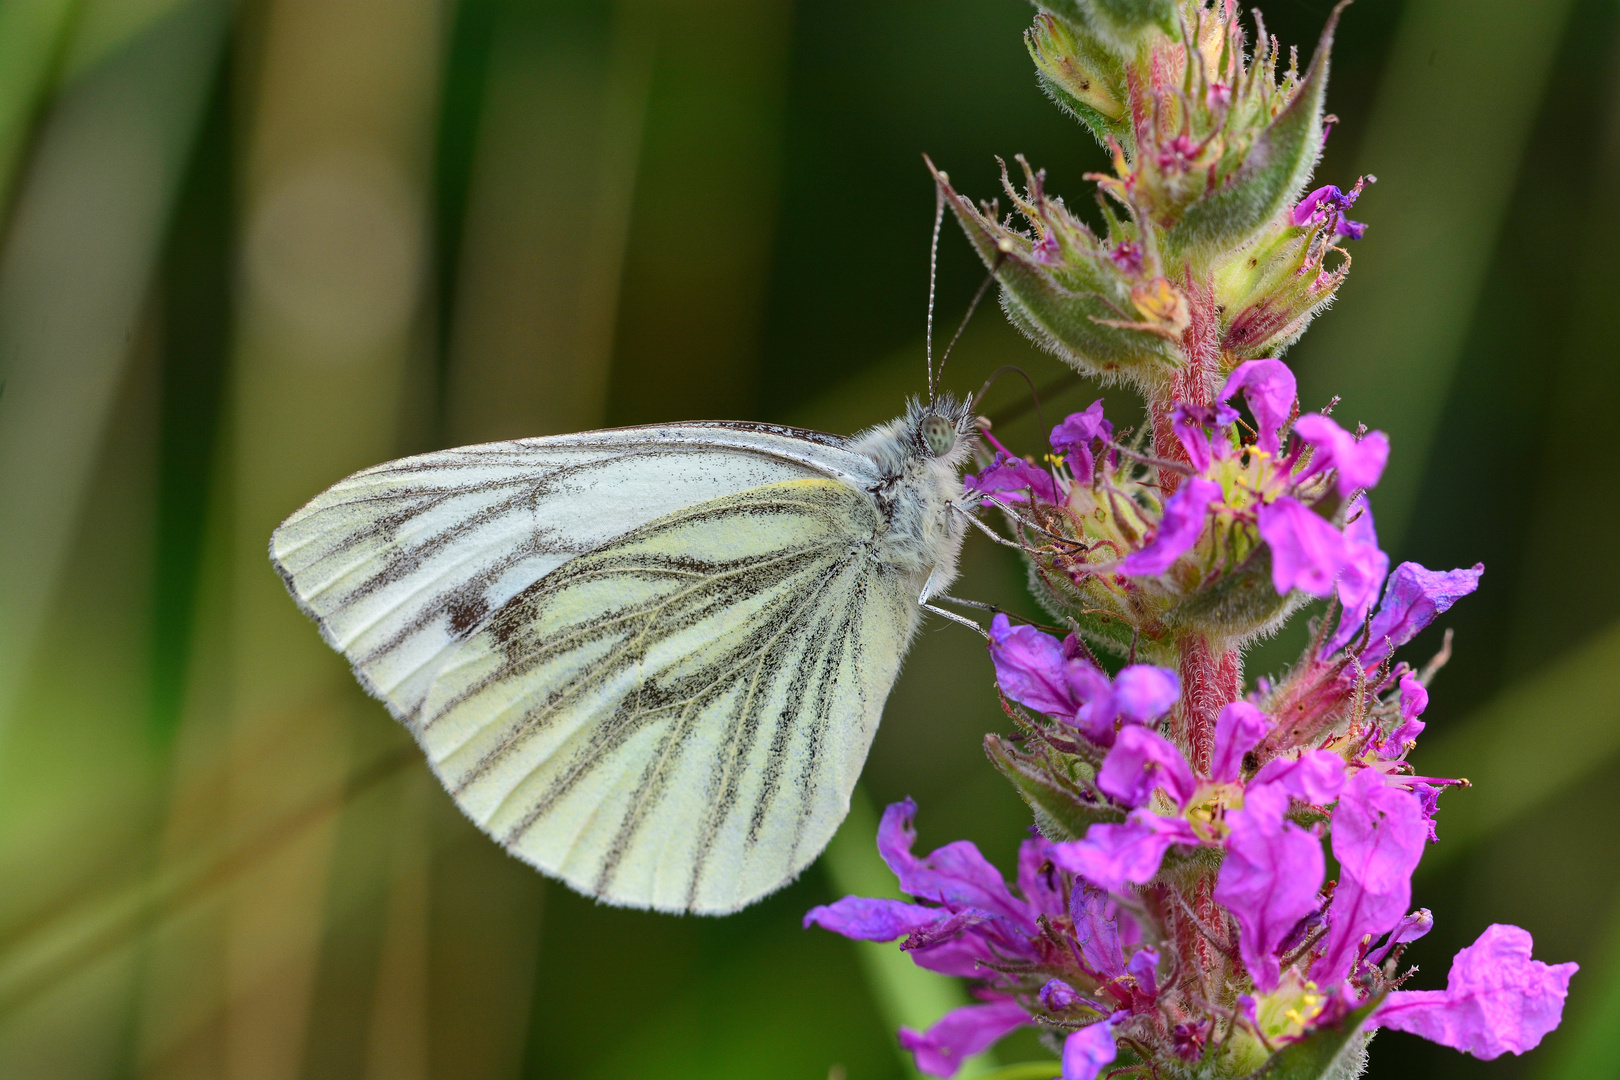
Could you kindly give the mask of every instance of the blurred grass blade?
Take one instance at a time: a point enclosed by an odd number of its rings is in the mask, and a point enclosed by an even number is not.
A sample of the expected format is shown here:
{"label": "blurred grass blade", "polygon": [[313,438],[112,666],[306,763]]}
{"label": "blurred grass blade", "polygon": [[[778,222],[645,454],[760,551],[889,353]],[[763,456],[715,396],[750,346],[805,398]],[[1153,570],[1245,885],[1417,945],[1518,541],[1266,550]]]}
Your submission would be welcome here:
{"label": "blurred grass blade", "polygon": [[49,90],[71,33],[74,14],[83,0],[0,0],[0,210],[9,206],[13,180],[34,125],[36,115]]}
{"label": "blurred grass blade", "polygon": [[1573,1004],[1567,1007],[1564,1022],[1568,1028],[1560,1045],[1561,1051],[1537,1073],[1540,1080],[1611,1080],[1620,1074],[1620,903],[1616,903],[1610,915],[1604,941],[1601,965],[1587,965],[1579,975]]}
{"label": "blurred grass blade", "polygon": [[1467,777],[1475,789],[1453,792],[1444,800],[1440,834],[1445,842],[1436,846],[1421,865],[1430,874],[1505,824],[1599,769],[1610,768],[1620,752],[1620,623],[1614,625],[1543,670],[1511,686],[1479,712],[1420,741],[1416,756],[1418,770],[1429,775]]}
{"label": "blurred grass blade", "polygon": [[0,729],[4,729],[62,562],[159,251],[162,235],[223,41],[227,9],[223,0],[193,0],[84,75],[54,104],[20,192],[0,265],[0,515]]}
{"label": "blurred grass blade", "polygon": [[[1349,246],[1356,262],[1333,313],[1318,323],[1300,348],[1302,407],[1318,408],[1336,393],[1344,398],[1339,416],[1389,432],[1395,451],[1375,497],[1381,534],[1392,551],[1404,535],[1513,185],[1526,159],[1527,142],[1571,8],[1571,0],[1416,0],[1405,6],[1368,131],[1358,153],[1360,170],[1378,175],[1379,183],[1365,195],[1358,216],[1372,224],[1365,239]],[[1322,177],[1343,185],[1350,177]]]}
{"label": "blurred grass blade", "polygon": [[[960,981],[917,967],[897,943],[852,942],[874,999],[890,1031],[903,1026],[924,1031],[945,1013],[970,1001]],[[875,841],[879,817],[864,789],[858,785],[851,797],[851,811],[823,854],[821,862],[837,894],[902,899],[893,874],[878,855]],[[988,1052],[963,1063],[962,1077],[979,1076],[994,1066],[994,1054]],[[911,1075],[917,1075],[909,1052],[899,1051]]]}

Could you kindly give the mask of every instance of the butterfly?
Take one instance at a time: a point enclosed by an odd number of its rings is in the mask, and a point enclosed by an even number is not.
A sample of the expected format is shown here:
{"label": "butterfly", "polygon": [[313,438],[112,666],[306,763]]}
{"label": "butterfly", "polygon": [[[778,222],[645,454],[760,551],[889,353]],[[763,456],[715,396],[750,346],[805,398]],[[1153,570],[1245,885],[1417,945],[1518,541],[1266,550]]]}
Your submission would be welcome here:
{"label": "butterfly", "polygon": [[934,604],[953,579],[967,523],[960,474],[977,440],[971,403],[931,395],[897,419],[850,438],[751,422],[676,423],[508,441],[441,451],[374,466],[339,482],[290,516],[273,534],[269,555],[293,596],[370,692],[410,731],[459,808],[511,853],[579,891],[613,905],[710,914],[733,912],[792,881],[823,849],[844,817],[894,679],[925,609],[968,622]]}

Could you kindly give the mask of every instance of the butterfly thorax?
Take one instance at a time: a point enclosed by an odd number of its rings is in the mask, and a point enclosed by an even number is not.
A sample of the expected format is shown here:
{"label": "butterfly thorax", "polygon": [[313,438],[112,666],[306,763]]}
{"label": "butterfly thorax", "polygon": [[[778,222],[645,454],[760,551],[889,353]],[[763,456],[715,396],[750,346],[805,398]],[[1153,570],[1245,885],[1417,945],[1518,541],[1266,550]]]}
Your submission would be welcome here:
{"label": "butterfly thorax", "polygon": [[955,576],[957,559],[967,524],[950,507],[961,498],[961,469],[968,460],[975,438],[970,405],[947,397],[931,404],[911,401],[906,415],[853,437],[849,449],[872,460],[880,479],[870,488],[884,522],[874,539],[874,554],[880,561],[916,576],[918,589],[932,577],[934,591],[942,590]]}

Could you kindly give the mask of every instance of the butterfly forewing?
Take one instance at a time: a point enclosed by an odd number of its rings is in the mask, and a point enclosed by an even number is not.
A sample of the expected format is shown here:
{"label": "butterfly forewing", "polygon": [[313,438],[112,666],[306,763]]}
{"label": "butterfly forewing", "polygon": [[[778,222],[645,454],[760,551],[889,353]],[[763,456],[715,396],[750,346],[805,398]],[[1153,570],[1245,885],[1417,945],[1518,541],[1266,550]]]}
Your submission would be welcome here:
{"label": "butterfly forewing", "polygon": [[420,710],[419,737],[446,786],[474,820],[526,861],[610,902],[672,910],[731,911],[789,881],[820,851],[841,820],[916,618],[915,582],[872,557],[871,538],[879,525],[873,499],[843,482],[809,479],[767,484],[674,511],[562,566],[517,595],[456,650],[433,684]]}
{"label": "butterfly forewing", "polygon": [[683,424],[514,441],[433,453],[370,468],[333,486],[287,520],[272,537],[271,556],[303,608],[317,619],[327,640],[349,658],[363,684],[413,730],[428,687],[459,644],[519,593],[582,552],[591,551],[636,527],[695,502],[787,479],[818,475],[869,483],[870,462],[841,448],[843,440],[810,432],[743,424]]}

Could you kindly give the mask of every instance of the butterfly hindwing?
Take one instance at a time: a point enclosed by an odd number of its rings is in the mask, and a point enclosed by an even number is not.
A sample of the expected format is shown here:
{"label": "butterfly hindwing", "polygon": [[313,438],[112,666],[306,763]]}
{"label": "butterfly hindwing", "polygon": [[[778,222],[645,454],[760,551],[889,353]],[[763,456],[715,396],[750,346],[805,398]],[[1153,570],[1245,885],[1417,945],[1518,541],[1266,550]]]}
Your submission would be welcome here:
{"label": "butterfly hindwing", "polygon": [[437,675],[420,708],[419,739],[444,783],[467,813],[514,854],[586,892],[619,904],[708,912],[732,911],[789,881],[820,852],[842,818],[917,617],[916,582],[872,557],[878,510],[869,495],[837,480],[805,479],[767,484],[673,511],[552,571],[514,597],[456,650]]}
{"label": "butterfly hindwing", "polygon": [[870,462],[843,449],[844,440],[818,433],[747,424],[677,424],[513,441],[443,451],[379,465],[339,482],[290,517],[271,538],[271,558],[302,607],[317,620],[328,642],[348,657],[363,685],[414,731],[426,690],[456,647],[513,597],[565,562],[656,518],[697,502],[778,481],[809,476],[851,477],[856,483],[869,482]]}

